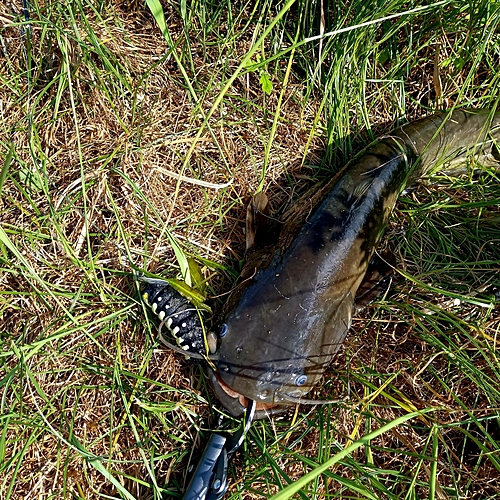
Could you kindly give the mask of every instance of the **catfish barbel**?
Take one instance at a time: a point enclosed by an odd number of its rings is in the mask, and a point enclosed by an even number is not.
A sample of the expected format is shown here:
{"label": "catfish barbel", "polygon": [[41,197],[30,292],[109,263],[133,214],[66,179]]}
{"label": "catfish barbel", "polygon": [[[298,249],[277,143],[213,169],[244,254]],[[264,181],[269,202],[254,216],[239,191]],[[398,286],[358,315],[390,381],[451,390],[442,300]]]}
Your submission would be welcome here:
{"label": "catfish barbel", "polygon": [[499,164],[500,158],[499,146],[495,139],[500,142],[500,111],[459,109],[452,112],[440,113],[406,124],[372,144],[337,176],[337,182],[291,243],[275,250],[265,267],[257,270],[222,328],[219,348],[212,358],[217,371],[211,371],[211,378],[217,395],[225,407],[235,416],[241,414],[248,400],[256,400],[262,415],[301,401],[318,381],[345,339],[351,323],[356,294],[400,192],[407,186],[439,165],[464,162],[468,153],[481,165]]}

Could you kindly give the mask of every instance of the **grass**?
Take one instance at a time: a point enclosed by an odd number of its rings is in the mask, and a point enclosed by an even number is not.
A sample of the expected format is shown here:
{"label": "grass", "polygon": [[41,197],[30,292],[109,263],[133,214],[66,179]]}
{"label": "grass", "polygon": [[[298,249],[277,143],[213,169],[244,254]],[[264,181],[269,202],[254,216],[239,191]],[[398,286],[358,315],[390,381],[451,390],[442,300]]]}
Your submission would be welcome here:
{"label": "grass", "polygon": [[[215,314],[205,320],[210,329],[218,326],[225,295],[234,284],[244,258],[245,207],[251,194],[264,188],[277,218],[318,180],[329,177],[372,140],[400,123],[452,106],[496,107],[500,93],[500,3],[490,0],[421,2],[348,0],[341,2],[162,2],[163,27],[157,1],[75,2],[32,2],[28,27],[20,3],[0,5],[0,166],[0,336],[0,497],[4,499],[39,498],[180,498],[189,472],[221,412],[199,365],[159,346],[155,320],[140,301],[134,269],[178,279],[189,272],[187,257],[195,257],[206,281],[208,302]],[[437,177],[400,198],[380,250],[394,253],[397,271],[389,293],[355,318],[352,332],[312,397],[327,399],[348,396],[348,403],[338,406],[306,407],[274,419],[255,422],[243,447],[230,465],[230,498],[287,498],[293,482],[297,498],[498,498],[500,489],[500,366],[498,358],[500,262],[500,174],[485,168],[480,176]]]}

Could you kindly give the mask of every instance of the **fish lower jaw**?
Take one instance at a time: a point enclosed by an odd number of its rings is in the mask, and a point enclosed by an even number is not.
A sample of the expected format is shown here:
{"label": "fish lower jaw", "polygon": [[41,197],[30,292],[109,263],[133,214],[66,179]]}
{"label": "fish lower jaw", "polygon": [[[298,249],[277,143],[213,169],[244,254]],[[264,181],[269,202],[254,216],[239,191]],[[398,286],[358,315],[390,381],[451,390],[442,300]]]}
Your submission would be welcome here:
{"label": "fish lower jaw", "polygon": [[[223,405],[233,417],[241,417],[248,407],[249,399],[231,388],[221,379],[219,375],[210,369],[209,374],[215,393]],[[287,410],[290,406],[279,405],[275,403],[268,403],[256,402],[256,409],[254,419],[261,419],[276,414],[281,413]]]}
{"label": "fish lower jaw", "polygon": [[[238,398],[238,401],[242,407],[247,408],[249,403],[249,399],[243,395],[235,391],[231,388],[216,374],[216,378],[220,386],[225,393],[229,396],[234,399]],[[274,408],[279,405],[272,403],[268,403],[256,402],[256,411],[265,410]]]}

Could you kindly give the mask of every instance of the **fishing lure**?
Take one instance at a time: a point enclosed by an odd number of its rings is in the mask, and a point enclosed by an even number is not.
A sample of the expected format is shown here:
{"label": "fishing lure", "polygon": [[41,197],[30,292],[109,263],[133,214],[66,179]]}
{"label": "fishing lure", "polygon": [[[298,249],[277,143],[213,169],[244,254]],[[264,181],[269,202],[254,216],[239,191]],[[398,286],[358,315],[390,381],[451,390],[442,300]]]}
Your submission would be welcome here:
{"label": "fishing lure", "polygon": [[[162,322],[159,329],[161,341],[174,350],[180,350],[164,340],[161,334],[162,325],[166,324],[171,333],[176,339],[181,351],[193,358],[209,360],[211,356],[206,353],[203,328],[196,308],[166,281],[141,276],[139,280],[145,284],[142,294],[143,299],[152,309]],[[183,500],[221,500],[228,489],[227,473],[229,460],[241,445],[253,420],[255,405],[252,401],[246,410],[245,421],[240,430],[234,434],[218,430],[213,432],[207,444],[204,452],[184,494]],[[213,337],[209,334],[207,340],[209,348],[214,341]]]}
{"label": "fishing lure", "polygon": [[198,311],[190,302],[177,291],[166,281],[152,278],[140,277],[139,280],[145,284],[142,294],[144,301],[150,306],[153,311],[167,327],[176,340],[181,350],[186,352],[189,355],[202,355],[205,351],[204,334]]}

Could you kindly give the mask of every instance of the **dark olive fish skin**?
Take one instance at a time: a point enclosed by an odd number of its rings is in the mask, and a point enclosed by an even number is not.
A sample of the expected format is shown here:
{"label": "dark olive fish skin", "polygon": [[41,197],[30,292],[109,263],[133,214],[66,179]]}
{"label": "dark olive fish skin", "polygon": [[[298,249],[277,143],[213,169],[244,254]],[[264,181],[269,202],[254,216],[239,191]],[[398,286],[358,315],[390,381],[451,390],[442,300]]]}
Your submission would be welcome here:
{"label": "dark olive fish skin", "polygon": [[499,141],[500,113],[492,114],[487,110],[457,110],[452,113],[440,113],[405,125],[370,146],[361,157],[350,164],[339,176],[336,184],[312,216],[306,222],[289,248],[277,250],[270,264],[256,273],[234,310],[228,316],[225,331],[218,350],[217,381],[212,373],[215,390],[224,405],[234,415],[242,414],[241,398],[233,398],[231,392],[266,405],[286,405],[304,396],[317,382],[343,342],[350,327],[356,292],[365,274],[370,260],[399,194],[407,185],[439,164],[465,160],[467,148],[474,148],[473,153],[482,165],[499,161],[498,151],[488,139],[491,133]]}

